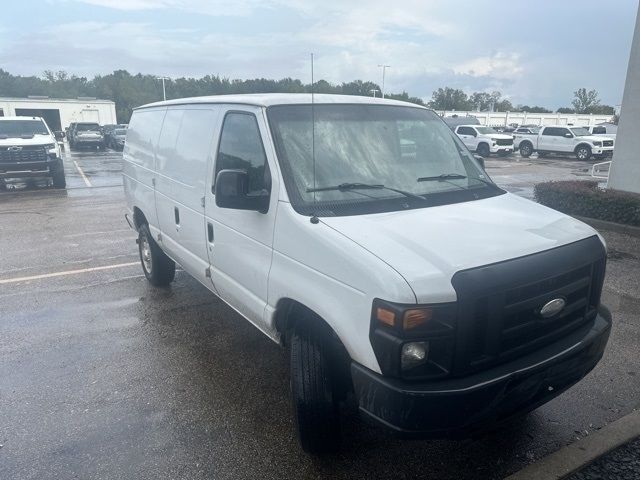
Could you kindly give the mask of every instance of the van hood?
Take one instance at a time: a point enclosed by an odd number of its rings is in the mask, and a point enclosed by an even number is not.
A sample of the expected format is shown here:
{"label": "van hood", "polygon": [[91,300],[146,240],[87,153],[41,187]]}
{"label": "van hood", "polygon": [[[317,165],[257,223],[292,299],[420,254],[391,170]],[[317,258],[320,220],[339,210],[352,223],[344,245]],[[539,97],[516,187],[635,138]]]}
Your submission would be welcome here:
{"label": "van hood", "polygon": [[35,135],[31,138],[10,137],[8,138],[0,138],[0,146],[23,146],[44,145],[56,143],[55,139],[50,135]]}
{"label": "van hood", "polygon": [[591,227],[571,217],[515,195],[507,193],[495,197],[462,203],[396,212],[356,216],[334,217],[323,217],[321,221],[352,240],[382,260],[404,277],[414,292],[418,303],[448,302],[457,300],[450,279],[458,271],[520,257],[574,242],[598,234]]}

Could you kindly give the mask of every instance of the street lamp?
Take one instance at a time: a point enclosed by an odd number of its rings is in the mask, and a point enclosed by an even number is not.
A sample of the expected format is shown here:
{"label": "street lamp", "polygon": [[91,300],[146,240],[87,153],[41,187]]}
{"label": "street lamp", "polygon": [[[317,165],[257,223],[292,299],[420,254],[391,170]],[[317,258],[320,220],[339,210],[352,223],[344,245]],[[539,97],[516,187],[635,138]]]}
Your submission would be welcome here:
{"label": "street lamp", "polygon": [[378,67],[382,68],[382,85],[381,90],[382,98],[386,97],[385,96],[385,77],[386,69],[390,67],[390,65],[380,64],[379,63]]}
{"label": "street lamp", "polygon": [[157,79],[162,81],[163,94],[163,98],[166,102],[166,95],[165,84],[165,80],[170,80],[170,78],[166,77],[156,77]]}

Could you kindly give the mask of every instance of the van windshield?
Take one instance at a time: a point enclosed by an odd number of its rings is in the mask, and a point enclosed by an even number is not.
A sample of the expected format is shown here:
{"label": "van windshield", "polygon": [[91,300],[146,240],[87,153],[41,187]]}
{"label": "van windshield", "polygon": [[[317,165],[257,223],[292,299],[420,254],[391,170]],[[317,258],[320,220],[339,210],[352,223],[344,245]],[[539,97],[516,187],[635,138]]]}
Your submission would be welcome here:
{"label": "van windshield", "polygon": [[504,193],[490,181],[471,154],[444,122],[433,112],[421,108],[385,105],[338,105],[316,104],[312,121],[312,105],[286,105],[269,107],[267,111],[270,125],[288,193],[293,206],[299,213],[329,216],[379,212],[411,208],[421,208],[488,197]]}
{"label": "van windshield", "polygon": [[35,135],[50,135],[43,121],[39,120],[0,120],[0,138],[27,137],[32,137]]}

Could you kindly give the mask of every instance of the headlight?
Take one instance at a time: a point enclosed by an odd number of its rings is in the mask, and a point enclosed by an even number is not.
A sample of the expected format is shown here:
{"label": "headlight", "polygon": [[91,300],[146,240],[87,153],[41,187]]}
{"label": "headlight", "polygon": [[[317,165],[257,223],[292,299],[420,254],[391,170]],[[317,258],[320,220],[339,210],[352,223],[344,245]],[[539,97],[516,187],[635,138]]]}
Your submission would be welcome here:
{"label": "headlight", "polygon": [[57,151],[56,144],[48,144],[44,146],[44,147],[48,154],[50,154],[57,155]]}
{"label": "headlight", "polygon": [[594,141],[593,144],[594,146],[598,147],[602,147],[602,142],[598,141]]}
{"label": "headlight", "polygon": [[373,349],[383,374],[396,377],[411,379],[439,378],[448,375],[452,368],[454,340],[457,307],[455,303],[424,305],[402,305],[376,299],[373,304],[370,337]]}

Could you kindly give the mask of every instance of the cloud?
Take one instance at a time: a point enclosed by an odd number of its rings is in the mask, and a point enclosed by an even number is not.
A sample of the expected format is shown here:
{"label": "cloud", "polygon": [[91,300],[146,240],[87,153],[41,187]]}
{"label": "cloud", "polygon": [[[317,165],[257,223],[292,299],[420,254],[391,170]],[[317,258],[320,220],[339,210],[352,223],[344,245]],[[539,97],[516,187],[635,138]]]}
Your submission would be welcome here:
{"label": "cloud", "polygon": [[454,66],[453,71],[457,74],[462,74],[469,75],[473,77],[485,77],[490,76],[499,79],[513,79],[522,75],[524,68],[520,62],[520,55],[517,53],[508,53],[499,51],[491,56],[484,56],[475,58]]}

